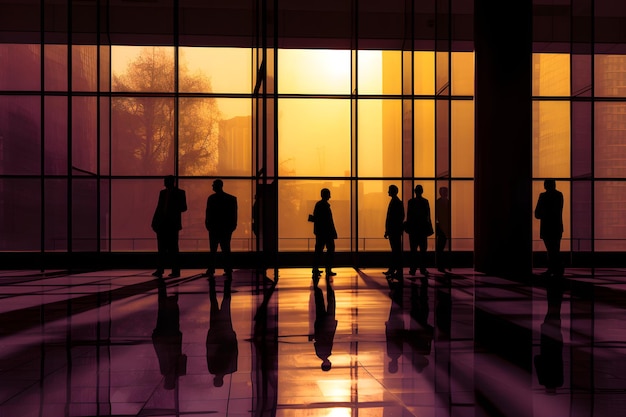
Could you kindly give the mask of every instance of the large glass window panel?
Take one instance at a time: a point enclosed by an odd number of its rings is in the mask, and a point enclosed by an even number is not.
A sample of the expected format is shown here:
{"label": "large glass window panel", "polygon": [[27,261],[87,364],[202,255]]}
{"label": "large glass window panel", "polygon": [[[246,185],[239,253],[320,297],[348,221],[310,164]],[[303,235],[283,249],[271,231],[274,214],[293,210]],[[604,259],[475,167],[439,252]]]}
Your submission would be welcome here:
{"label": "large glass window panel", "polygon": [[591,251],[593,247],[593,183],[590,181],[575,181],[572,185],[572,197],[571,201],[572,209],[572,229],[571,233],[572,239],[572,251]]}
{"label": "large glass window panel", "polygon": [[68,134],[68,101],[67,97],[47,96],[44,99],[44,161],[44,173],[48,175],[62,175],[67,174]]}
{"label": "large glass window panel", "polygon": [[450,70],[449,66],[450,62],[450,52],[444,51],[439,52],[435,52],[436,64],[436,79],[435,94],[440,95],[450,95]]}
{"label": "large glass window panel", "polygon": [[111,50],[111,46],[107,45],[99,45],[100,67],[100,75],[99,79],[100,83],[99,87],[100,91],[105,92],[109,92],[111,89]]}
{"label": "large glass window panel", "polygon": [[465,95],[469,96],[474,94],[474,52],[452,52],[452,66],[451,71],[452,83],[452,95]]}
{"label": "large glass window panel", "polygon": [[[569,251],[571,246],[570,236],[571,238],[571,198],[570,181],[556,181],[556,189],[562,193],[564,198],[563,217],[564,230],[561,245],[561,251]],[[540,238],[540,221],[534,217],[534,212],[540,193],[545,192],[544,181],[533,181],[532,190],[534,199],[532,208],[533,222],[532,228],[533,242],[533,251],[545,251],[545,246],[543,242]]]}
{"label": "large glass window panel", "polygon": [[435,121],[436,125],[435,136],[436,146],[435,151],[436,177],[450,177],[450,123],[451,101],[447,99],[440,99],[435,101],[436,110]]}
{"label": "large glass window panel", "polygon": [[414,100],[414,172],[416,177],[433,177],[435,169],[434,159],[435,155],[435,109],[433,100]]}
{"label": "large glass window panel", "polygon": [[594,93],[596,97],[626,97],[626,55],[607,55],[595,54]]}
{"label": "large glass window panel", "polygon": [[252,125],[251,108],[251,103],[250,99],[204,98],[185,98],[179,100],[179,165],[181,175],[220,175],[224,176],[237,175],[251,175],[251,166],[252,139],[251,132]]}
{"label": "large glass window panel", "polygon": [[281,180],[278,187],[279,203],[278,209],[279,235],[279,251],[314,251],[315,239],[313,232],[313,223],[308,222],[308,215],[313,213],[315,203],[321,199],[320,195],[321,189],[328,188],[331,192],[330,202],[334,222],[338,235],[336,242],[336,251],[350,251],[350,184],[348,180],[343,181],[309,180]]}
{"label": "large glass window panel", "polygon": [[[205,212],[207,199],[213,192],[212,187],[213,179],[188,179],[179,181],[179,187],[185,190],[187,199],[188,211],[182,214],[183,229],[180,233],[180,249],[184,251],[209,251],[208,233],[205,227]],[[252,183],[248,180],[236,180],[224,179],[224,191],[237,197],[238,215],[237,228],[232,236],[231,247],[232,251],[250,251],[255,249],[254,236],[251,229],[252,201]]]}
{"label": "large glass window panel", "polygon": [[100,175],[110,175],[111,142],[110,139],[110,107],[111,99],[108,97],[100,97],[100,120],[99,124],[100,134],[100,147],[99,151],[100,165]]}
{"label": "large glass window panel", "polygon": [[360,50],[358,53],[358,90],[359,94],[402,94],[402,56],[400,51],[390,51]]}
{"label": "large glass window panel", "polygon": [[435,89],[435,56],[434,52],[428,51],[414,51],[414,95],[434,95]]}
{"label": "large glass window panel", "polygon": [[595,249],[598,251],[622,251],[626,250],[626,182],[622,181],[597,181],[595,184]]}
{"label": "large glass window panel", "polygon": [[26,44],[0,44],[0,91],[4,90],[11,91],[32,91],[40,90],[41,84],[41,59],[40,45]]}
{"label": "large glass window panel", "polygon": [[111,119],[111,159],[113,175],[165,175],[174,173],[175,152],[174,147],[174,99],[161,97],[137,97],[116,97],[112,99]]}
{"label": "large glass window panel", "polygon": [[247,48],[215,48],[181,47],[179,51],[179,92],[228,93],[250,93],[252,89],[252,50]]}
{"label": "large glass window panel", "polygon": [[591,177],[592,172],[593,146],[594,141],[592,137],[592,102],[573,102],[571,107],[572,115],[572,177]]}
{"label": "large glass window panel", "polygon": [[282,94],[288,93],[303,94],[350,94],[351,78],[351,58],[349,50],[295,49],[279,49],[278,54],[278,92]]}
{"label": "large glass window panel", "polygon": [[451,137],[452,143],[451,147],[452,169],[452,175],[455,177],[473,177],[474,173],[474,102],[467,100],[456,100],[451,103],[452,116]]}
{"label": "large glass window panel", "polygon": [[[388,189],[391,184],[396,185],[401,193],[402,185],[400,181],[378,180],[365,181],[358,182],[358,237],[359,235],[358,248],[361,251],[386,251],[390,250],[389,241],[384,238],[386,215],[390,198],[388,194]],[[406,211],[406,203],[408,199],[399,194],[398,197],[402,200]]]}
{"label": "large glass window panel", "polygon": [[346,99],[282,99],[279,103],[279,174],[285,176],[350,176],[350,101]]}
{"label": "large glass window panel", "polygon": [[124,46],[113,46],[111,50],[112,83],[111,90],[117,92],[173,92],[175,71],[174,52],[174,47],[146,47]]}
{"label": "large glass window panel", "polygon": [[357,62],[358,94],[374,94],[378,95],[383,94],[383,78],[382,51],[372,50],[361,50],[357,52]]}
{"label": "large glass window panel", "polygon": [[[111,251],[157,251],[156,235],[151,228],[151,222],[158,200],[160,190],[164,188],[162,179],[140,179],[132,180],[111,180],[111,213],[110,217],[111,229]],[[186,225],[185,220],[183,220],[183,229]]]}
{"label": "large glass window panel", "polygon": [[39,251],[41,246],[41,183],[39,178],[29,179],[0,178],[0,251]]}
{"label": "large glass window panel", "polygon": [[[570,103],[562,101],[533,101],[533,177],[570,177],[570,172]],[[502,140],[507,140],[507,136],[503,134]]]}
{"label": "large glass window panel", "polygon": [[66,91],[68,88],[68,64],[67,45],[61,45],[49,44],[44,46],[44,89],[47,91]]}
{"label": "large glass window panel", "polygon": [[595,104],[595,139],[594,143],[595,173],[596,177],[615,178],[626,178],[626,101],[624,102],[599,102]]}
{"label": "large glass window panel", "polygon": [[533,73],[532,92],[533,96],[570,96],[570,54],[564,54],[536,53],[532,55],[533,59]]}
{"label": "large glass window panel", "polygon": [[452,181],[450,188],[451,220],[451,235],[450,244],[453,251],[474,251],[474,185],[473,181]]}
{"label": "large glass window panel", "polygon": [[44,249],[47,251],[65,251],[68,247],[68,228],[67,224],[68,216],[68,194],[67,192],[68,180],[64,178],[60,179],[46,179],[44,183],[44,220],[45,224],[44,237]]}
{"label": "large glass window panel", "polygon": [[97,62],[98,53],[97,46],[93,45],[72,45],[72,91],[97,91]]}
{"label": "large glass window panel", "polygon": [[41,165],[40,157],[41,153],[41,96],[0,96],[0,174],[39,174]]}
{"label": "large glass window panel", "polygon": [[72,229],[72,250],[77,252],[82,251],[92,252],[97,250],[99,246],[98,237],[98,230],[100,226],[100,220],[98,217],[98,206],[97,179],[91,178],[81,178],[72,180],[72,211],[71,215]]}
{"label": "large glass window panel", "polygon": [[74,175],[97,174],[97,97],[73,97],[72,102],[72,166]]}
{"label": "large glass window panel", "polygon": [[396,177],[401,176],[402,170],[402,104],[401,100],[360,100],[358,106],[358,170],[360,176],[371,177],[391,176]]}
{"label": "large glass window panel", "polygon": [[586,97],[591,96],[592,86],[592,56],[589,54],[573,54],[571,57],[572,66],[571,70],[572,82],[572,96],[584,96]]}

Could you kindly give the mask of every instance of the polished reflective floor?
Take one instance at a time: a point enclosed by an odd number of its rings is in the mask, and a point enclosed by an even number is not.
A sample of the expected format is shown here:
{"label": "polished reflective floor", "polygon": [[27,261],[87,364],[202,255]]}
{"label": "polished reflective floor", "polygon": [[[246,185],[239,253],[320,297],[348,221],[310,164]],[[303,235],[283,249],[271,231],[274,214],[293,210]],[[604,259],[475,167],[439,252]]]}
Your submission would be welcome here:
{"label": "polished reflective floor", "polygon": [[116,270],[68,274],[63,271],[0,271],[0,417],[58,416],[370,416],[477,416],[588,417],[626,415],[626,269],[568,270],[563,280],[531,276],[525,284],[460,269],[448,274],[434,272],[426,278],[405,276],[403,282],[388,281],[380,269],[336,268],[337,276],[313,282],[309,269],[279,269],[278,279],[258,277],[254,271],[235,271],[231,282],[219,274],[211,281],[201,275],[202,270],[184,270],[180,278],[155,279],[149,270]]}

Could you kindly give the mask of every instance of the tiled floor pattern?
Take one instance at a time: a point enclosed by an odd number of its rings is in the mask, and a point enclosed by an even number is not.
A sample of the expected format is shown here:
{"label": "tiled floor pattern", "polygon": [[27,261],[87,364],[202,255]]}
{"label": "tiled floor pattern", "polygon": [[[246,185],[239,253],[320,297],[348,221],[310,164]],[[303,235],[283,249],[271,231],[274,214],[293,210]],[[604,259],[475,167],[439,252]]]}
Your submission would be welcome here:
{"label": "tiled floor pattern", "polygon": [[403,284],[387,281],[381,269],[336,268],[338,275],[327,281],[323,275],[315,286],[308,269],[279,269],[279,279],[258,277],[252,270],[235,271],[232,282],[219,275],[212,282],[201,276],[202,270],[184,270],[181,278],[154,279],[148,270],[112,270],[68,274],[63,271],[0,271],[0,417],[60,416],[270,416],[344,417],[466,416],[593,417],[626,415],[626,316],[625,311],[626,269],[568,270],[565,279],[556,283],[535,275],[523,283],[477,274],[468,268],[448,274],[433,273],[427,278],[405,276]]}

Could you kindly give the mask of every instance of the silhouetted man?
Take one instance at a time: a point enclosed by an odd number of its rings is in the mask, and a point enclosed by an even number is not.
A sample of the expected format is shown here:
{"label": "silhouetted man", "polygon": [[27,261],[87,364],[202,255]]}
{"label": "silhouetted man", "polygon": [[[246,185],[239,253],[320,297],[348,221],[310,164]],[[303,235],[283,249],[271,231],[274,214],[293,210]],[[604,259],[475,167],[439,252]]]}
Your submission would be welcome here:
{"label": "silhouetted man", "polygon": [[210,251],[209,256],[209,267],[204,274],[210,278],[214,277],[215,269],[216,254],[219,246],[222,250],[224,266],[224,272],[228,279],[232,278],[231,251],[231,242],[232,234],[237,226],[237,221],[238,209],[236,197],[223,191],[223,181],[219,179],[215,179],[212,186],[214,193],[207,198],[205,221],[205,226],[208,231]]}
{"label": "silhouetted man", "polygon": [[448,187],[439,187],[439,193],[440,197],[436,200],[435,205],[436,228],[435,233],[436,264],[439,272],[445,272],[445,268],[450,269],[449,260],[446,255],[445,252],[446,245],[451,235],[451,208],[450,201],[448,197]]}
{"label": "silhouetted man", "polygon": [[231,300],[231,280],[226,280],[224,284],[224,292],[221,307],[218,302],[215,282],[212,278],[209,282],[210,286],[209,292],[210,300],[210,322],[206,340],[206,351],[207,367],[209,372],[214,375],[214,387],[221,387],[224,382],[224,377],[237,371],[238,365],[238,343],[236,334],[233,327],[230,308]]}
{"label": "silhouetted man", "polygon": [[175,186],[175,178],[172,174],[164,178],[165,189],[160,191],[158,203],[152,219],[151,226],[157,237],[158,250],[157,269],[152,275],[161,278],[164,272],[165,260],[169,257],[172,264],[172,273],[168,276],[173,277],[180,277],[179,252],[179,232],[182,228],[181,213],[187,211],[186,195],[184,190],[180,189]]}
{"label": "silhouetted man", "polygon": [[402,239],[404,216],[405,216],[403,203],[398,197],[398,187],[394,185],[390,185],[388,189],[388,194],[391,198],[388,207],[385,224],[385,230],[384,237],[389,240],[391,251],[391,256],[389,268],[384,274],[390,277],[396,276],[400,277],[402,274]]}
{"label": "silhouetted man", "polygon": [[315,296],[316,316],[314,326],[314,346],[317,356],[322,360],[321,369],[324,371],[329,371],[332,365],[330,360],[328,359],[331,355],[334,338],[338,322],[335,317],[336,304],[334,290],[330,282],[327,279],[327,306],[325,302],[322,290],[315,284],[313,288]]}
{"label": "silhouetted man", "polygon": [[315,279],[322,273],[319,269],[324,248],[327,250],[325,266],[327,276],[334,276],[337,274],[331,270],[334,258],[335,246],[335,241],[337,234],[334,223],[331,209],[328,201],[331,197],[330,189],[324,188],[321,191],[321,199],[316,203],[313,214],[314,232],[316,237],[314,263],[312,272]]}
{"label": "silhouetted man", "polygon": [[546,179],[544,182],[544,187],[546,191],[540,194],[537,203],[535,210],[535,217],[540,220],[540,237],[544,242],[547,252],[548,269],[541,275],[548,276],[563,276],[563,267],[560,255],[560,247],[563,231],[563,225],[562,214],[564,202],[563,195],[560,191],[556,190],[556,183],[554,179]]}
{"label": "silhouetted man", "polygon": [[422,275],[427,276],[428,272],[425,265],[426,260],[427,242],[427,238],[434,233],[432,226],[429,201],[422,196],[424,188],[420,185],[416,185],[414,191],[415,197],[409,200],[407,204],[407,213],[406,230],[409,235],[410,255],[411,253],[410,264],[410,275],[415,275],[417,269],[419,269]]}

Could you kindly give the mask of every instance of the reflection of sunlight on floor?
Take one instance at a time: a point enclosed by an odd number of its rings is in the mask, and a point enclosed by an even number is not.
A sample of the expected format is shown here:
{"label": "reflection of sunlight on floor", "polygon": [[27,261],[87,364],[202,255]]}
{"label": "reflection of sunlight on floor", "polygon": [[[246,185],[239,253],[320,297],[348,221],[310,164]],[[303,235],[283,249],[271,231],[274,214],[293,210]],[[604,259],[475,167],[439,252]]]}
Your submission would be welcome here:
{"label": "reflection of sunlight on floor", "polygon": [[324,397],[332,397],[333,401],[350,401],[351,387],[351,381],[339,379],[335,380],[328,380],[327,379],[318,381],[318,385],[319,389]]}
{"label": "reflection of sunlight on floor", "polygon": [[348,408],[334,408],[330,410],[328,410],[328,414],[325,414],[326,417],[348,417],[352,415],[350,409]]}

